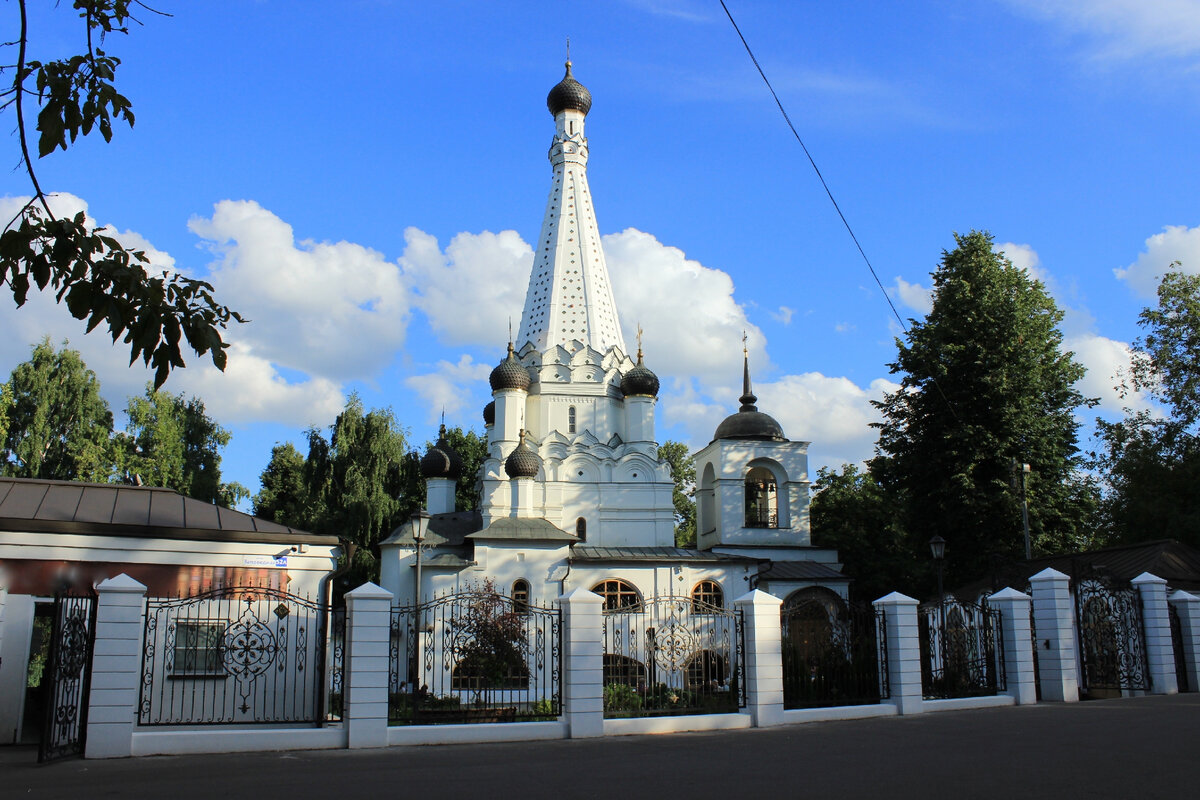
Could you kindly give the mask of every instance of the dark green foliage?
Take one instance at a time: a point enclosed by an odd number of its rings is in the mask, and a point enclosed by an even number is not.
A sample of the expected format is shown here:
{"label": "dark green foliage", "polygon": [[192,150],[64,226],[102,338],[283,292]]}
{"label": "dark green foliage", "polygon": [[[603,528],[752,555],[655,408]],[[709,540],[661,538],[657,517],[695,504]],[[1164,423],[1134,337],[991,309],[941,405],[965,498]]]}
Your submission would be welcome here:
{"label": "dark green foliage", "polygon": [[126,435],[119,438],[118,458],[122,473],[131,476],[138,475],[145,484],[170,488],[193,498],[230,507],[250,496],[247,489],[238,483],[222,484],[220,468],[221,451],[229,442],[231,434],[208,416],[203,402],[195,397],[187,399],[182,395],[173,395],[147,386],[145,396],[128,398]]}
{"label": "dark green foliage", "polygon": [[658,458],[669,463],[674,484],[673,499],[675,514],[675,542],[677,547],[693,549],[696,545],[696,506],[694,498],[696,477],[695,463],[686,445],[675,441],[667,441],[658,448]]}
{"label": "dark green foliage", "polygon": [[104,321],[114,342],[121,338],[130,348],[130,364],[140,358],[155,370],[154,385],[160,387],[174,368],[185,366],[180,346],[183,339],[199,355],[209,354],[214,365],[223,370],[227,359],[221,333],[231,321],[243,322],[240,315],[215,301],[210,284],[165,271],[154,276],[147,272],[148,260],[142,251],[128,250],[100,228],[90,228],[82,211],[72,218],[56,218],[38,181],[28,143],[24,107],[27,98],[36,99],[41,109],[37,117],[39,159],[98,129],[106,141],[111,140],[114,120],[134,124],[130,101],[118,92],[113,83],[120,61],[95,46],[108,33],[127,33],[131,0],[75,0],[87,48],[84,53],[44,63],[28,57],[29,39],[25,0],[18,0],[20,15],[17,62],[12,70],[13,80],[1,108],[14,110],[22,162],[32,185],[33,197],[0,234],[0,282],[9,285],[17,308],[25,304],[30,288],[54,291],[56,302],[64,302],[75,319],[86,320],[88,333]]}
{"label": "dark green foliage", "polygon": [[[446,430],[447,441],[462,459],[463,469],[456,487],[456,510],[474,510],[479,506],[480,498],[479,494],[480,490],[479,480],[480,470],[487,455],[487,438],[469,430],[464,430],[457,426]],[[433,443],[427,443],[427,448]]]}
{"label": "dark green foliage", "polygon": [[57,352],[47,338],[33,348],[31,358],[14,369],[0,396],[0,415],[3,419],[3,468],[5,474],[18,477],[105,482],[114,474],[114,454],[111,441],[113,418],[107,402],[101,397],[99,381],[77,352],[64,346]]}
{"label": "dark green foliage", "polygon": [[1103,450],[1096,456],[1095,466],[1106,474],[1107,487],[1103,504],[1105,527],[1116,542],[1131,542],[1171,537],[1200,548],[1200,461],[1200,276],[1175,269],[1165,274],[1158,289],[1158,307],[1143,309],[1138,321],[1146,336],[1134,342],[1131,381],[1123,388],[1148,390],[1167,410],[1165,417],[1145,411],[1131,412],[1119,423],[1097,422]]}
{"label": "dark green foliage", "polygon": [[891,370],[902,375],[902,388],[877,405],[884,415],[871,472],[899,510],[914,553],[934,534],[947,539],[947,585],[984,575],[995,562],[1024,556],[1019,497],[1012,484],[1012,461],[1032,464],[1028,495],[1033,542],[1040,553],[1077,550],[1091,543],[1095,490],[1079,477],[1076,410],[1089,402],[1073,386],[1085,372],[1071,353],[1062,351],[1061,312],[1040,283],[993,251],[990,234],[976,232],[956,237],[957,249],[945,253],[934,277],[934,304],[925,321],[913,321]]}
{"label": "dark green foliage", "polygon": [[901,516],[894,500],[887,495],[869,472],[860,472],[854,464],[847,464],[838,472],[823,466],[818,472],[810,511],[813,543],[819,547],[837,548],[844,574],[854,579],[850,590],[857,600],[872,601],[894,590],[909,591],[917,582],[918,571],[923,569],[922,552],[915,550],[901,523]]}
{"label": "dark green foliage", "polygon": [[288,443],[273,446],[270,462],[260,475],[261,490],[254,498],[253,514],[282,524],[295,524],[300,527],[299,522],[310,518],[308,487],[305,478],[305,459],[292,444]]}

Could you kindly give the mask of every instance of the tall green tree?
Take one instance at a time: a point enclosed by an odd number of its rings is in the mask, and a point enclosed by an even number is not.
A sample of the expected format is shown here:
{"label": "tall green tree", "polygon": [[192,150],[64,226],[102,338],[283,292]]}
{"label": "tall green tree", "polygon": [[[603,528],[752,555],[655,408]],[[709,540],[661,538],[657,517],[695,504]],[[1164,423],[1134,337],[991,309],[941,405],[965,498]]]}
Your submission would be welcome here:
{"label": "tall green tree", "polygon": [[446,430],[447,441],[462,459],[462,472],[456,486],[456,510],[476,510],[480,501],[478,480],[481,467],[487,455],[487,438],[471,430],[465,430],[459,425]]}
{"label": "tall green tree", "polygon": [[313,513],[310,504],[310,493],[306,480],[305,459],[291,442],[273,446],[270,462],[260,475],[261,488],[253,500],[253,513],[257,516],[309,531]]}
{"label": "tall green tree", "polygon": [[304,469],[313,516],[308,529],[341,537],[359,546],[353,567],[355,577],[365,580],[378,578],[378,544],[399,522],[405,507],[401,465],[408,456],[407,431],[398,423],[390,409],[365,411],[360,397],[353,393],[330,429],[328,439],[316,427],[308,431],[309,450]]}
{"label": "tall green tree", "polygon": [[[14,220],[5,220],[0,239],[0,283],[10,288],[16,307],[23,306],[31,288],[52,292],[77,320],[85,320],[88,333],[104,322],[114,342],[121,338],[130,349],[131,362],[140,358],[155,370],[155,387],[161,386],[172,369],[184,366],[180,342],[185,341],[198,356],[208,354],[216,368],[224,370],[227,345],[220,334],[231,321],[242,322],[240,315],[215,301],[211,284],[171,272],[151,273],[145,252],[126,248],[101,228],[90,226],[83,211],[72,217],[56,217],[38,178],[30,138],[30,104],[36,104],[37,159],[44,158],[95,131],[110,142],[115,123],[135,124],[131,102],[117,90],[113,80],[121,60],[102,49],[111,34],[127,34],[133,7],[150,8],[135,0],[75,0],[69,5],[79,18],[79,54],[42,62],[34,57],[35,32],[30,30],[25,0],[17,0],[20,26],[15,40],[5,46],[16,46],[15,61],[6,70],[12,83],[0,93],[0,111],[14,112],[20,161],[29,179],[32,196]],[[46,44],[55,50],[61,44],[47,35]]]}
{"label": "tall green tree", "polygon": [[147,386],[144,396],[128,398],[126,435],[119,438],[119,459],[123,472],[130,476],[139,476],[144,483],[173,489],[196,499],[230,507],[249,496],[248,490],[239,483],[223,483],[221,479],[221,450],[228,444],[231,434],[208,416],[203,402],[196,397],[186,398],[182,394],[174,395]]}
{"label": "tall green tree", "polygon": [[693,549],[696,545],[696,505],[694,497],[696,485],[696,474],[695,463],[686,445],[676,441],[667,441],[658,448],[658,458],[670,465],[674,486],[672,495],[675,519],[675,542],[677,547]]}
{"label": "tall green tree", "polygon": [[894,504],[869,471],[860,471],[855,464],[845,464],[839,472],[824,466],[818,470],[810,512],[813,544],[817,546],[837,549],[844,574],[852,578],[851,591],[857,600],[872,601],[892,591],[912,592],[922,570],[911,540],[904,529]]}
{"label": "tall green tree", "polygon": [[5,474],[20,477],[105,482],[113,475],[114,465],[111,443],[113,418],[107,402],[101,397],[99,381],[77,352],[64,345],[56,351],[47,337],[33,348],[30,360],[19,364],[13,371],[0,396],[5,431],[3,457]]}
{"label": "tall green tree", "polygon": [[1094,492],[1079,476],[1076,410],[1091,403],[1074,387],[1086,370],[1063,347],[1059,326],[1063,315],[1042,285],[994,250],[992,236],[979,231],[955,236],[957,248],[944,254],[933,279],[933,307],[924,321],[913,321],[890,370],[901,375],[901,388],[877,404],[883,415],[872,474],[903,511],[905,528],[919,545],[936,534],[947,540],[947,579],[964,581],[984,574],[997,559],[1016,559],[1024,555],[1019,493],[1014,491],[1012,463],[1029,463],[1033,469],[1027,490],[1034,545],[1039,551],[1054,552],[1075,549],[1090,542],[1095,502]]}
{"label": "tall green tree", "polygon": [[1196,489],[1200,476],[1200,275],[1185,274],[1176,263],[1161,281],[1157,291],[1157,307],[1143,309],[1137,322],[1146,334],[1133,343],[1132,369],[1124,389],[1148,391],[1161,405],[1162,413],[1127,411],[1127,417],[1116,424],[1098,420],[1098,434],[1103,446],[1096,463],[1108,483],[1103,505],[1106,527],[1115,541],[1128,542],[1170,537],[1200,548],[1200,494]]}

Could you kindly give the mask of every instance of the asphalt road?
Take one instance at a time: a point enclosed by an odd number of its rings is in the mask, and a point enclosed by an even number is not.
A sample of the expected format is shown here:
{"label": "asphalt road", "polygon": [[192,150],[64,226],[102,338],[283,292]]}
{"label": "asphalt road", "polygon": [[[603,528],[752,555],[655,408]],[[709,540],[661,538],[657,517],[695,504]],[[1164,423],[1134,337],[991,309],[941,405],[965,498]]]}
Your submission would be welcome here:
{"label": "asphalt road", "polygon": [[505,744],[405,747],[374,751],[319,751],[64,762],[38,766],[30,748],[0,748],[0,798],[13,798],[272,798],[338,800],[351,797],[430,798],[606,798],[800,798],[1172,798],[1200,797],[1200,693],[921,715],[724,732]]}

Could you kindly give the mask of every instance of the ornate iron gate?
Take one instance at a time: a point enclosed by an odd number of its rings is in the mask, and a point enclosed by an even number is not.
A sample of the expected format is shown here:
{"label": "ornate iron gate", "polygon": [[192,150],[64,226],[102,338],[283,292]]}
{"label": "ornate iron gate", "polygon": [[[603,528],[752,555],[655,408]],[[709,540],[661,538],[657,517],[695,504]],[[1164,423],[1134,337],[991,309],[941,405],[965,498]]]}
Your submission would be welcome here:
{"label": "ornate iron gate", "polygon": [[147,598],[138,722],[142,725],[194,725],[260,723],[320,723],[326,715],[326,647],[330,607],[298,595],[263,587],[229,587],[186,598]]}
{"label": "ornate iron gate", "polygon": [[919,607],[918,624],[921,648],[923,695],[927,699],[993,695],[1006,687],[1006,679],[1000,611],[982,603],[976,604],[949,599],[944,601],[923,604]]}
{"label": "ornate iron gate", "polygon": [[38,760],[44,762],[82,754],[85,745],[92,659],[97,607],[95,594],[78,595],[59,592],[54,599],[52,631],[47,671],[42,685],[46,694],[44,718]]}
{"label": "ornate iron gate", "polygon": [[421,605],[392,608],[389,653],[389,724],[471,723],[552,720],[561,714],[562,627],[560,609],[511,598],[486,588],[441,596]]}
{"label": "ornate iron gate", "polygon": [[784,708],[793,708],[871,704],[889,697],[886,657],[887,642],[883,611],[866,604],[846,604],[839,602],[825,602],[822,598],[811,596],[787,604],[781,608],[781,624],[784,690]]}
{"label": "ornate iron gate", "polygon": [[1191,691],[1188,681],[1187,667],[1185,657],[1181,622],[1177,606],[1169,603],[1169,618],[1178,690],[1182,693]]}
{"label": "ornate iron gate", "polygon": [[605,610],[603,641],[604,716],[621,717],[735,712],[746,705],[743,616],[741,610],[729,610],[688,597],[658,597],[636,606]]}
{"label": "ornate iron gate", "polygon": [[1149,672],[1147,666],[1144,628],[1140,594],[1136,588],[1118,588],[1112,580],[1098,576],[1076,580],[1074,593],[1080,655],[1080,692],[1089,697],[1108,696],[1127,690],[1146,690],[1150,688]]}

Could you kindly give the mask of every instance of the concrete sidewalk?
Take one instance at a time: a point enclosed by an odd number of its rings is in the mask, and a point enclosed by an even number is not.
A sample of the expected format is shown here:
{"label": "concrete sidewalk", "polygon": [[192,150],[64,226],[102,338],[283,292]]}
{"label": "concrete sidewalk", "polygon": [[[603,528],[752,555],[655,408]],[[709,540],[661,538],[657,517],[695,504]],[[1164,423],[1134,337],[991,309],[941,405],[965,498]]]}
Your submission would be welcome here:
{"label": "concrete sidewalk", "polygon": [[395,748],[371,751],[329,751],[62,762],[39,767],[30,749],[0,749],[0,797],[45,798],[145,797],[184,800],[195,798],[348,798],[354,796],[437,798],[673,798],[761,797],[940,798],[1183,798],[1200,796],[1200,693],[931,714],[726,732],[525,743]]}

